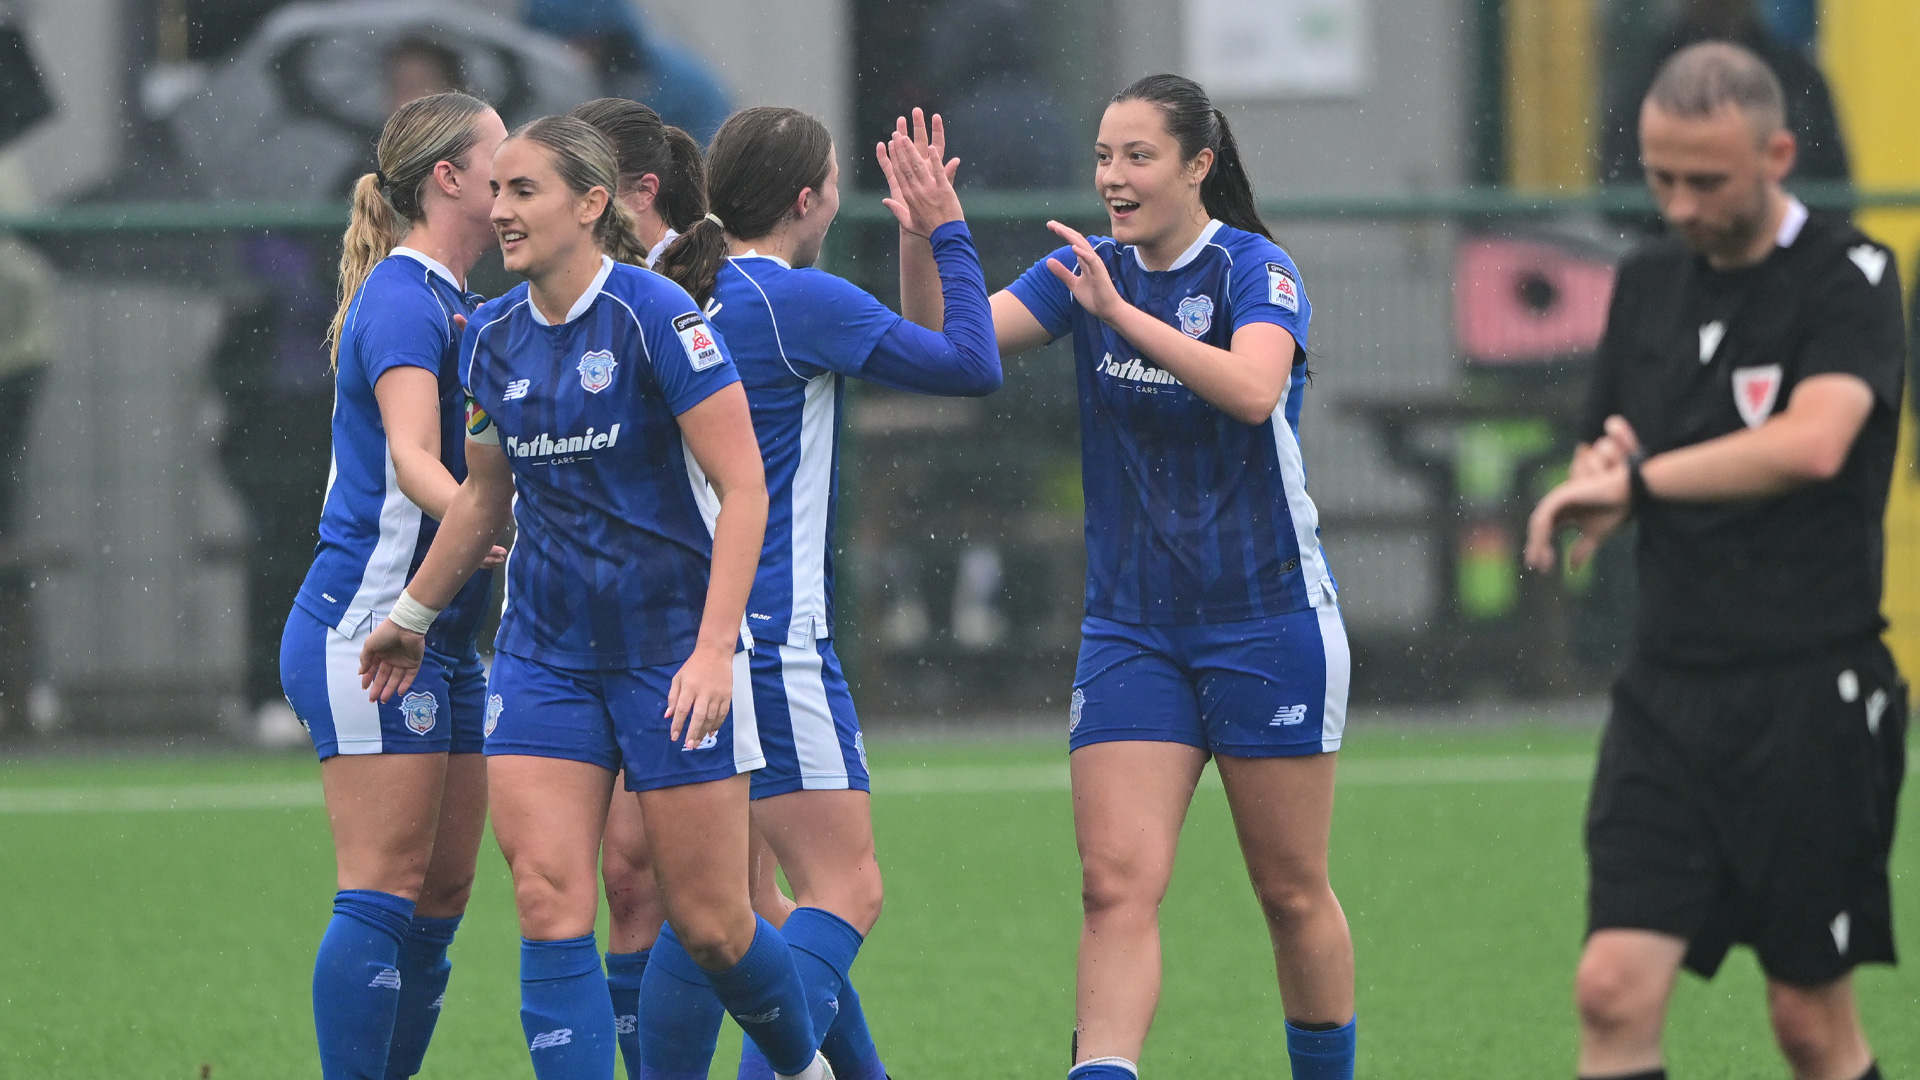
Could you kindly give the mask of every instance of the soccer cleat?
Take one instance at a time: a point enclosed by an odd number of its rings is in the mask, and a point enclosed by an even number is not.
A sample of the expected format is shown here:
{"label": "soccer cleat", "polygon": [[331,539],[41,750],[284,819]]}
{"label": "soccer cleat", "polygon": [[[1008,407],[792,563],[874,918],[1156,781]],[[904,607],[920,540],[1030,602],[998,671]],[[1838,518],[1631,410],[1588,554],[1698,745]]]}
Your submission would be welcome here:
{"label": "soccer cleat", "polygon": [[782,1080],[836,1080],[833,1071],[824,1055],[817,1051],[814,1060],[803,1072],[789,1076],[782,1074],[774,1074]]}

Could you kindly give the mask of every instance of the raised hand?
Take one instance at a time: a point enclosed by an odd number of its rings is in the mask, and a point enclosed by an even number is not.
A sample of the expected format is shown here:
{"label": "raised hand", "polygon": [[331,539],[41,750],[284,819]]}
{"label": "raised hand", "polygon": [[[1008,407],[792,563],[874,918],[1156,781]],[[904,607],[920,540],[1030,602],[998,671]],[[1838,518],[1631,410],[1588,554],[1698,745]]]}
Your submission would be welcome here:
{"label": "raised hand", "polygon": [[1552,570],[1556,563],[1555,541],[1560,530],[1571,527],[1580,533],[1568,554],[1568,564],[1575,569],[1585,565],[1608,536],[1620,526],[1630,514],[1630,488],[1628,468],[1623,459],[1608,466],[1597,461],[1600,451],[1589,450],[1591,455],[1582,470],[1546,494],[1529,518],[1525,560],[1533,569],[1544,572]]}
{"label": "raised hand", "polygon": [[1048,228],[1067,242],[1078,259],[1078,272],[1070,270],[1057,259],[1050,258],[1047,263],[1048,269],[1065,284],[1081,307],[1096,318],[1107,321],[1128,304],[1116,288],[1104,264],[1098,257],[1086,237],[1070,227],[1057,221],[1048,221]]}
{"label": "raised hand", "polygon": [[895,132],[889,141],[876,144],[876,158],[889,185],[889,196],[882,202],[893,212],[904,232],[923,237],[930,236],[931,230],[948,221],[965,219],[956,193],[951,190],[960,159],[945,160],[945,133],[943,119],[936,113],[929,124],[923,111],[917,108],[913,110],[911,130],[907,116],[897,118]]}
{"label": "raised hand", "polygon": [[369,691],[369,701],[384,703],[408,689],[420,668],[424,652],[424,636],[404,629],[386,618],[375,628],[363,646],[360,659],[361,686]]}

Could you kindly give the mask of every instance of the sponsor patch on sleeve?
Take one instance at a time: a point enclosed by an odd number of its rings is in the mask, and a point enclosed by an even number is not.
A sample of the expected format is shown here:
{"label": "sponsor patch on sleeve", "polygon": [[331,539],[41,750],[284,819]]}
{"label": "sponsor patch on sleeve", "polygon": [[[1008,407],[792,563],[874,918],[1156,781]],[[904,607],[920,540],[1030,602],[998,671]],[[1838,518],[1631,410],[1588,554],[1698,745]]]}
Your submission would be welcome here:
{"label": "sponsor patch on sleeve", "polygon": [[468,438],[472,441],[492,445],[498,445],[500,440],[498,430],[490,416],[470,395],[466,405],[466,422]]}
{"label": "sponsor patch on sleeve", "polygon": [[1269,299],[1271,303],[1289,312],[1297,313],[1299,309],[1299,289],[1297,280],[1293,273],[1283,264],[1275,262],[1267,262],[1266,267],[1269,280]]}
{"label": "sponsor patch on sleeve", "polygon": [[707,370],[719,364],[723,358],[709,326],[699,313],[690,312],[674,318],[673,326],[681,341],[688,358],[691,369],[696,372]]}

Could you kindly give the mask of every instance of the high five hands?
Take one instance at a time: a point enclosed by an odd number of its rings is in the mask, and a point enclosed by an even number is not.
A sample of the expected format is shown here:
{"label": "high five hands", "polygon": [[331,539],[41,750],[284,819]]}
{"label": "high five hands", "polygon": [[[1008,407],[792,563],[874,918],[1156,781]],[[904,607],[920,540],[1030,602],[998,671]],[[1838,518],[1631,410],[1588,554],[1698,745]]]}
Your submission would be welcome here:
{"label": "high five hands", "polygon": [[1601,437],[1576,449],[1569,477],[1542,498],[1529,520],[1525,560],[1531,568],[1545,573],[1556,566],[1555,540],[1561,530],[1571,527],[1580,534],[1566,554],[1569,567],[1577,569],[1587,564],[1603,542],[1631,516],[1630,459],[1641,451],[1637,435],[1623,416],[1609,416]]}
{"label": "high five hands", "polygon": [[882,203],[895,215],[904,231],[927,239],[939,225],[964,220],[964,213],[953,183],[960,159],[945,160],[945,135],[943,119],[937,114],[932,115],[931,130],[922,109],[913,109],[911,135],[907,117],[898,117],[896,130],[889,141],[876,144],[876,158],[887,180],[890,194]]}

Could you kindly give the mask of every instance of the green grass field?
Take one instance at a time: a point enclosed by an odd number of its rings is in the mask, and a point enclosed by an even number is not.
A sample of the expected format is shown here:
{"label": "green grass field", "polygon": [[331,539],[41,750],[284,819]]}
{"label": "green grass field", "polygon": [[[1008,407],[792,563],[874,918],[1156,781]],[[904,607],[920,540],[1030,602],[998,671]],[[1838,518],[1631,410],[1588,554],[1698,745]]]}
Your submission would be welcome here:
{"label": "green grass field", "polygon": [[[311,757],[292,755],[14,760],[0,766],[0,1078],[146,1078],[245,1080],[318,1075],[306,987],[333,886],[330,847]],[[1361,726],[1349,736],[1334,829],[1334,880],[1354,929],[1358,957],[1362,1077],[1571,1077],[1574,1040],[1568,987],[1581,936],[1583,870],[1578,836],[1594,733],[1541,726],[1445,734]],[[1061,740],[980,742],[874,741],[875,815],[889,895],[887,911],[855,972],[890,1070],[900,1079],[1061,1077],[1068,1049],[1078,890]],[[1166,969],[1164,1002],[1142,1068],[1151,1077],[1270,1078],[1287,1075],[1279,1006],[1263,931],[1233,844],[1224,798],[1211,781],[1196,798],[1164,918]],[[517,946],[507,872],[489,841],[469,917],[454,947],[455,976],[424,1077],[531,1076],[517,1018]],[[1683,979],[1668,1040],[1670,1068],[1682,1080],[1784,1076],[1764,1023],[1758,971],[1743,952],[1710,984]],[[1920,1072],[1920,969],[1866,969],[1859,978],[1869,1029],[1890,1078]],[[1904,943],[1920,944],[1920,812],[1910,796],[1895,865]],[[731,1076],[732,1051],[724,1041],[714,1076]]]}

